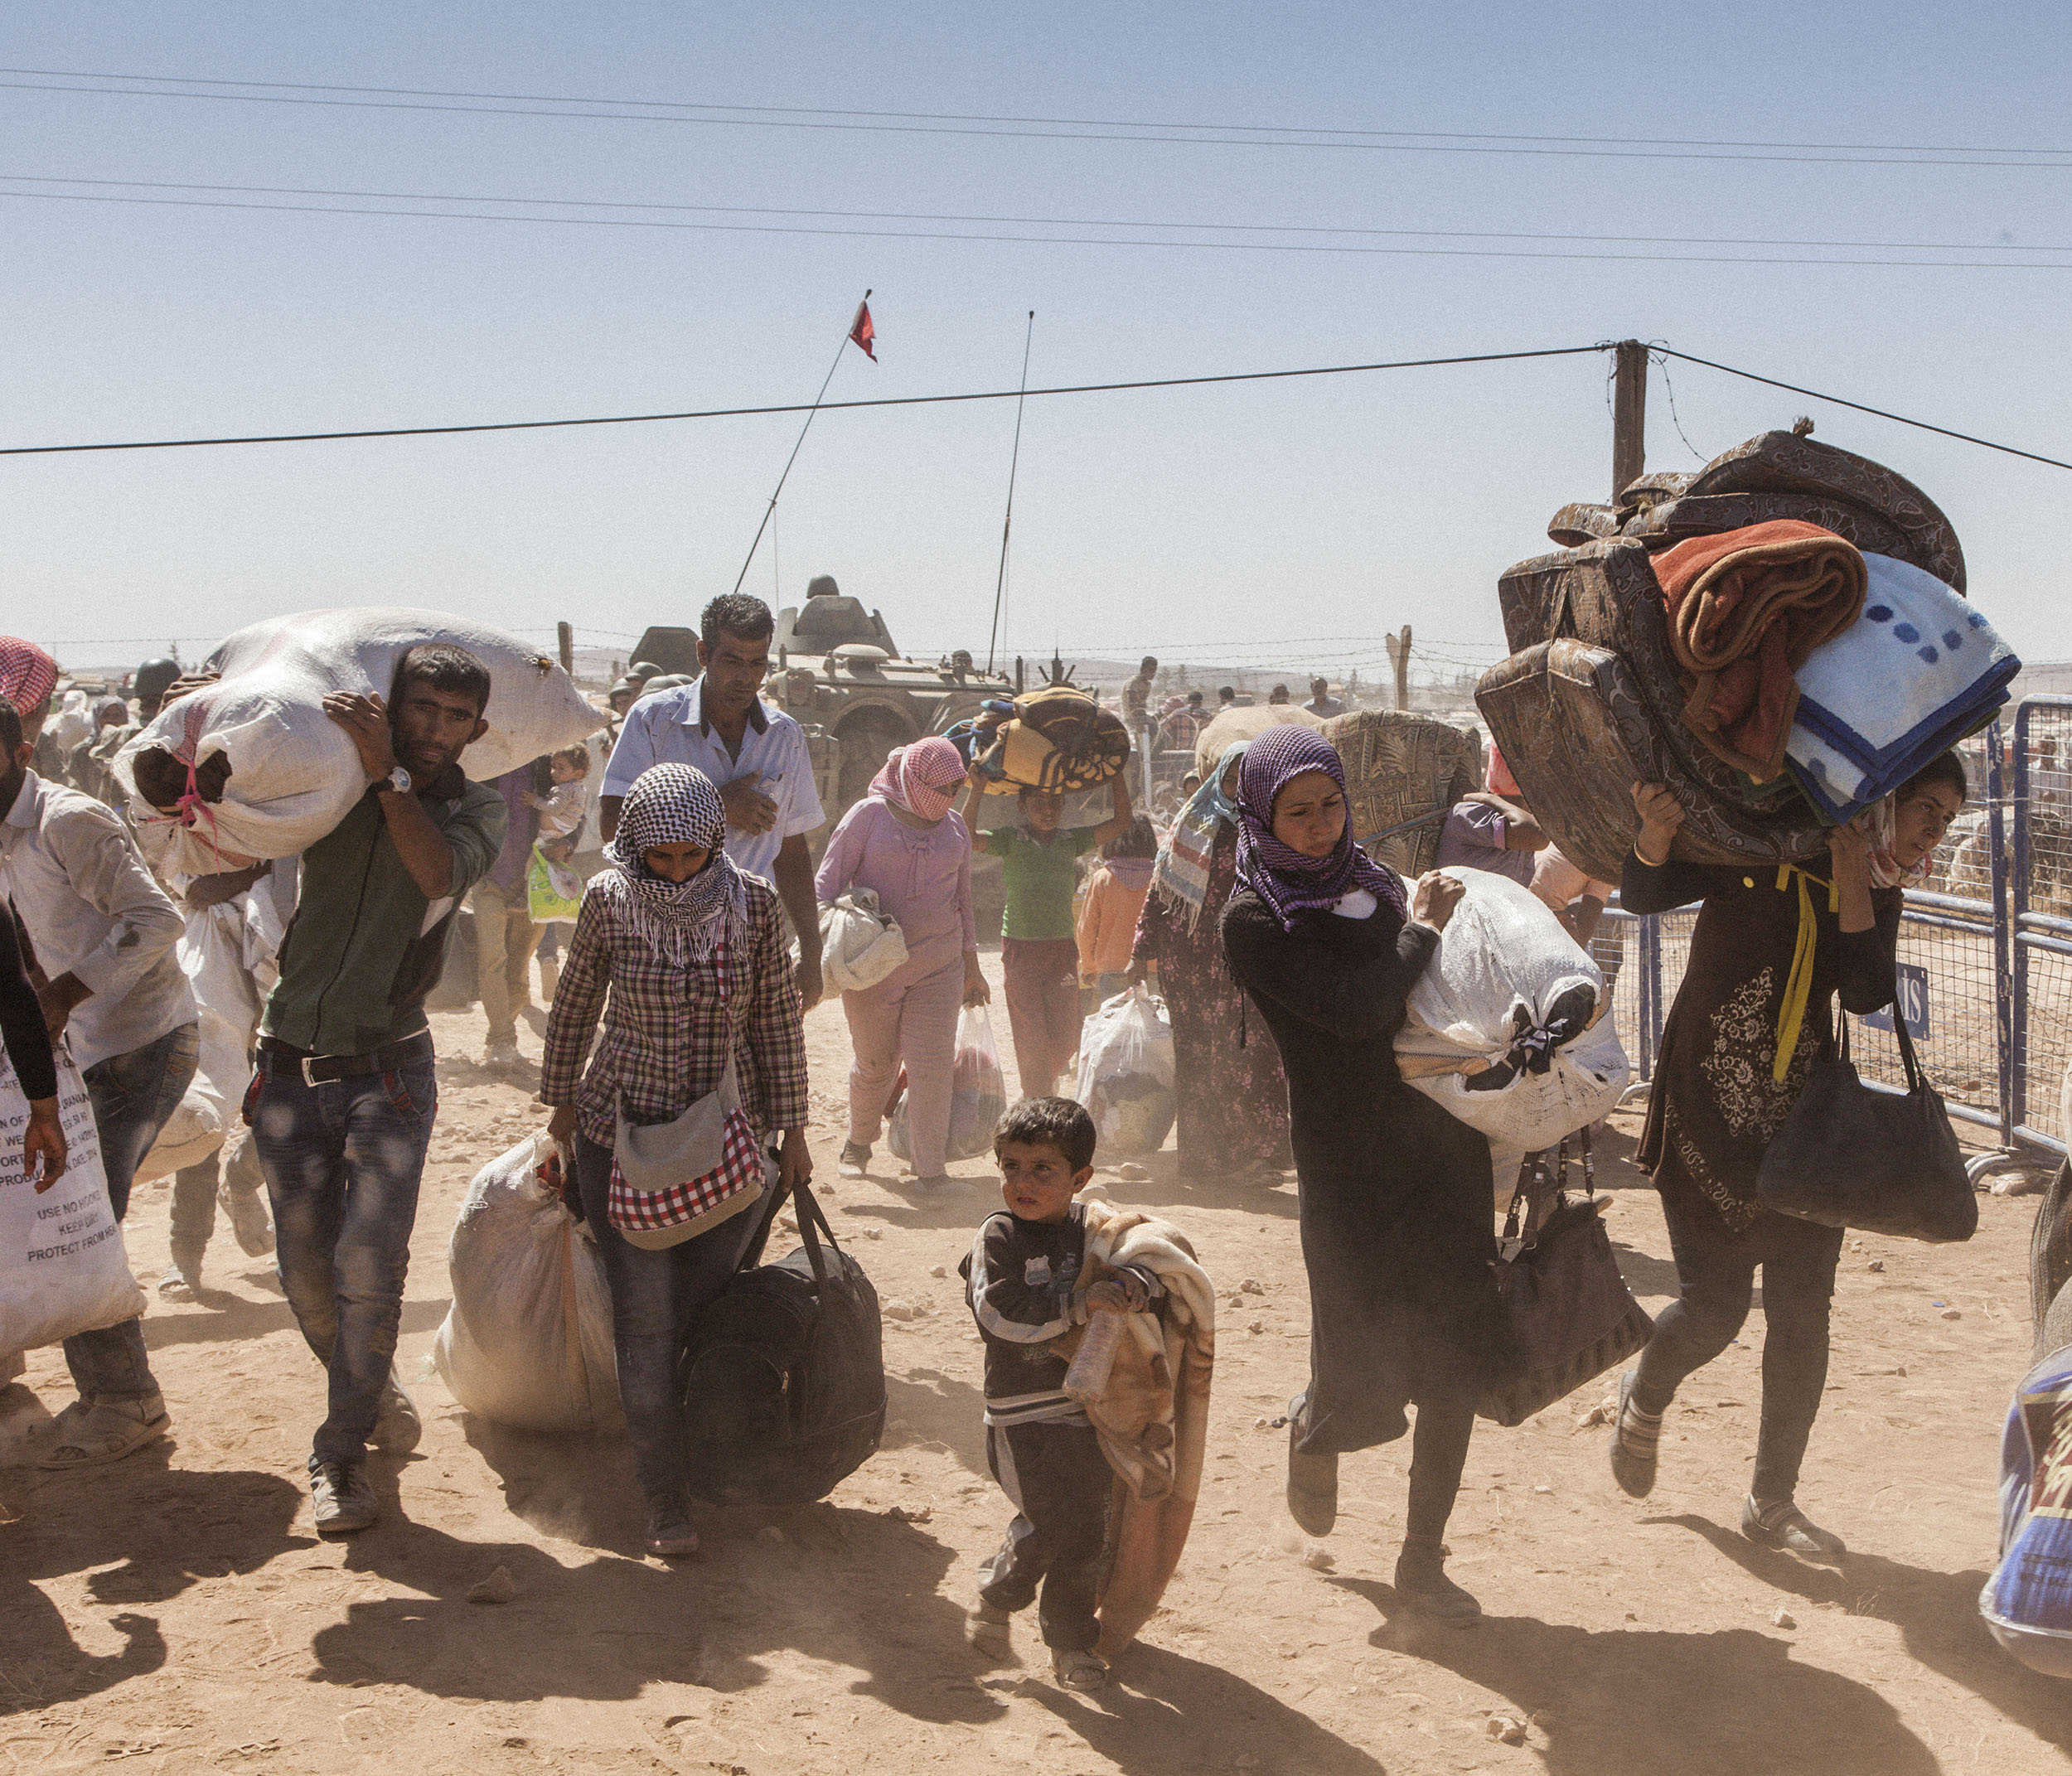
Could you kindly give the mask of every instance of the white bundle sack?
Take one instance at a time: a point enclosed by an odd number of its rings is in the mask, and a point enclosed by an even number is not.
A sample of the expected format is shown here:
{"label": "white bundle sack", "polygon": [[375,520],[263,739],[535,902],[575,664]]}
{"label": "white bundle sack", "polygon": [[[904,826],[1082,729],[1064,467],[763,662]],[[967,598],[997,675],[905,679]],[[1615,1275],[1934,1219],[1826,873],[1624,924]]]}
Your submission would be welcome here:
{"label": "white bundle sack", "polygon": [[150,1182],[196,1164],[220,1148],[234,1130],[252,1071],[250,1053],[264,1001],[278,976],[277,952],[284,932],[270,894],[249,892],[187,914],[175,954],[192,988],[197,1007],[199,1049],[196,1072],[184,1096],[133,1175],[135,1183]]}
{"label": "white bundle sack", "polygon": [[1072,1096],[1087,1109],[1096,1127],[1101,1150],[1111,1155],[1145,1155],[1160,1149],[1176,1118],[1175,1054],[1170,1019],[1163,1001],[1139,984],[1102,1003],[1083,1020]]}
{"label": "white bundle sack", "polygon": [[1404,1077],[1460,1120],[1485,1135],[1498,1154],[1515,1154],[1546,1149],[1613,1109],[1630,1071],[1610,1011],[1603,973],[1546,905],[1523,886],[1491,873],[1455,867],[1444,872],[1462,882],[1465,893],[1440,936],[1437,952],[1409,994],[1407,1019],[1394,1044]]}
{"label": "white bundle sack", "polygon": [[80,1072],[65,1045],[59,1044],[56,1057],[61,1120],[68,1145],[67,1169],[51,1188],[40,1195],[22,1174],[27,1102],[3,1049],[0,1048],[0,1354],[51,1344],[78,1333],[119,1324],[143,1313],[147,1299],[130,1271],[120,1227],[111,1213],[95,1124]]}
{"label": "white bundle sack", "polygon": [[[428,642],[450,642],[478,659],[491,676],[485,733],[461,756],[470,777],[487,781],[588,736],[602,721],[558,664],[516,636],[465,617],[428,609],[370,606],[308,612],[258,622],[229,636],[209,659],[222,677],[170,704],[119,751],[111,768],[125,791],[144,851],[161,874],[201,874],[299,853],[331,832],[365,793],[368,781],[348,733],[323,713],[322,697],[341,690],[390,698],[396,665],[409,648]],[[226,754],[231,770],[220,801],[164,815],[138,795],[133,768],[138,753],[157,747],[197,767],[215,753]]]}
{"label": "white bundle sack", "polygon": [[826,985],[838,991],[863,991],[880,983],[908,961],[908,951],[901,927],[882,911],[875,891],[857,888],[821,907],[820,915],[822,941],[822,970]]}
{"label": "white bundle sack", "polygon": [[472,1182],[456,1221],[448,1250],[452,1306],[433,1338],[433,1354],[438,1372],[458,1405],[492,1422],[529,1431],[578,1435],[616,1433],[624,1424],[617,1384],[610,1294],[601,1255],[564,1204],[535,1174],[554,1147],[544,1134],[530,1136],[484,1167]]}

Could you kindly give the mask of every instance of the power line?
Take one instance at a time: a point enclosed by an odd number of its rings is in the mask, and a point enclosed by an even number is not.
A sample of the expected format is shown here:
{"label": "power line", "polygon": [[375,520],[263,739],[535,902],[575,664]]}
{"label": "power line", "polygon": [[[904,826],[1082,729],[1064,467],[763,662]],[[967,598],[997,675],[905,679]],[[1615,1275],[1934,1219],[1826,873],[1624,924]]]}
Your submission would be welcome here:
{"label": "power line", "polygon": [[1997,270],[2068,270],[2072,266],[2060,264],[1691,254],[1532,252],[1488,249],[1430,249],[1293,243],[1150,240],[1137,238],[1014,235],[671,221],[644,219],[500,215],[329,205],[300,205],[42,191],[0,191],[0,197],[136,206],[361,216],[388,216],[471,221],[694,231],[743,232],[821,237],[935,240],[1043,245],[1072,245],[1378,256],[1700,264],[1860,267],[1878,269],[1980,269]]}
{"label": "power line", "polygon": [[[1827,240],[1793,238],[1639,236],[1514,230],[1381,228],[1314,225],[1167,221],[1145,218],[1114,219],[813,209],[486,195],[292,187],[179,181],[96,179],[7,172],[0,178],[20,183],[109,187],[128,191],[206,192],[385,201],[665,212],[675,215],[730,215],[1057,228],[1145,229],[1185,232],[1353,236],[1375,239],[1498,240],[1634,245],[1792,248],[1857,251],[1992,252],[2001,254],[2072,254],[2072,244]],[[446,211],[352,210],[336,212],[445,217]],[[577,221],[586,218],[469,216],[466,220]],[[0,196],[59,196],[65,193],[16,192]],[[627,218],[622,225],[656,225]],[[268,206],[231,205],[221,207],[265,209]],[[1115,242],[1118,244],[1184,244],[1188,243]]]}
{"label": "power line", "polygon": [[[1083,123],[1001,117],[951,120],[951,114],[816,112],[738,106],[701,107],[751,115],[669,115],[694,108],[669,101],[561,99],[472,94],[410,95],[408,89],[286,86],[285,83],[183,81],[188,85],[243,86],[260,90],[191,92],[156,87],[45,84],[47,80],[170,80],[179,77],[52,74],[40,80],[0,80],[0,89],[346,109],[876,133],[1417,153],[1818,164],[2072,168],[2072,158],[1989,158],[1991,155],[2069,156],[2066,149],[1928,149],[1873,145],[1868,152],[1820,144],[1779,145],[1724,143],[1683,148],[1668,138],[1430,138],[1373,131],[1314,131],[1295,128]],[[646,110],[548,109],[539,107],[564,104],[651,106]],[[389,97],[316,97],[316,92],[395,94]],[[433,102],[451,97],[469,103]]]}
{"label": "power line", "polygon": [[1666,356],[1779,389],[2048,466],[2072,470],[2072,462],[2054,458],[1788,383],[1690,355],[1663,345],[1653,348]]}
{"label": "power line", "polygon": [[[0,457],[477,433],[795,414],[811,410],[806,403],[753,407],[575,419],[227,437],[0,448]],[[1181,387],[1547,358],[1595,353],[1610,348],[1602,344],[1406,361],[1042,388],[1025,391],[1031,397]],[[821,404],[820,411],[955,404],[1019,398],[1019,390],[884,398]]]}

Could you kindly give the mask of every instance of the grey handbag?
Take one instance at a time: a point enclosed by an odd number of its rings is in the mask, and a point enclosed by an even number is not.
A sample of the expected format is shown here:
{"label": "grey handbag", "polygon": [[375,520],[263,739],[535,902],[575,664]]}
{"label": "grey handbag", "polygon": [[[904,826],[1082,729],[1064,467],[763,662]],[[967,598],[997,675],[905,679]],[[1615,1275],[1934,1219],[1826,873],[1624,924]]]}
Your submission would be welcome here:
{"label": "grey handbag", "polygon": [[734,1062],[731,1056],[719,1086],[667,1122],[644,1125],[629,1122],[621,1107],[617,1118],[614,1148],[615,1170],[608,1212],[613,1227],[629,1244],[645,1250],[664,1250],[693,1238],[760,1201],[767,1183],[767,1160],[743,1111]]}

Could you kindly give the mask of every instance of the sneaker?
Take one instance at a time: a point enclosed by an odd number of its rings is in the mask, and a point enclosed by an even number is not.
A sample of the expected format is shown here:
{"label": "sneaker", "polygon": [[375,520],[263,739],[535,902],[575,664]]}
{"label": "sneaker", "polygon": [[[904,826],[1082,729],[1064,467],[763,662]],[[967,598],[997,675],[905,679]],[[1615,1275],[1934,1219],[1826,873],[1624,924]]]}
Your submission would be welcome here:
{"label": "sneaker", "polygon": [[1818,1564],[1838,1565],[1847,1550],[1842,1539],[1813,1523],[1791,1499],[1760,1504],[1751,1494],[1745,1499],[1740,1527],[1744,1536],[1760,1546],[1793,1554]]}
{"label": "sneaker", "polygon": [[1651,1425],[1629,1401],[1637,1372],[1626,1372],[1621,1377],[1610,1450],[1610,1466],[1617,1485],[1629,1496],[1639,1499],[1648,1496],[1656,1482],[1661,1418],[1658,1414]]}
{"label": "sneaker", "polygon": [[368,1441],[385,1456],[404,1456],[414,1450],[422,1439],[422,1421],[417,1409],[393,1369],[384,1389],[375,1426]]}
{"label": "sneaker", "polygon": [[242,1251],[248,1256],[260,1257],[274,1252],[276,1240],[263,1191],[235,1192],[225,1188],[219,1190],[219,1200],[227,1216],[234,1235]]}
{"label": "sneaker", "polygon": [[1010,1628],[1012,1618],[1009,1611],[980,1599],[966,1616],[966,1638],[975,1649],[990,1657],[1005,1658],[1011,1652]]}
{"label": "sneaker", "polygon": [[1106,1687],[1110,1671],[1106,1662],[1091,1650],[1074,1651],[1058,1649],[1053,1653],[1053,1670],[1057,1681],[1066,1688],[1080,1691],[1095,1691]]}
{"label": "sneaker", "polygon": [[840,1150],[837,1162],[838,1176],[848,1178],[860,1178],[865,1176],[867,1165],[873,1153],[870,1145],[848,1140]]}
{"label": "sneaker", "polygon": [[700,1540],[682,1507],[651,1508],[642,1541],[643,1550],[650,1557],[670,1561],[688,1560],[699,1554]]}
{"label": "sneaker", "polygon": [[372,1526],[378,1520],[379,1508],[362,1462],[322,1462],[312,1454],[308,1464],[316,1529],[320,1536],[337,1536],[356,1532]]}

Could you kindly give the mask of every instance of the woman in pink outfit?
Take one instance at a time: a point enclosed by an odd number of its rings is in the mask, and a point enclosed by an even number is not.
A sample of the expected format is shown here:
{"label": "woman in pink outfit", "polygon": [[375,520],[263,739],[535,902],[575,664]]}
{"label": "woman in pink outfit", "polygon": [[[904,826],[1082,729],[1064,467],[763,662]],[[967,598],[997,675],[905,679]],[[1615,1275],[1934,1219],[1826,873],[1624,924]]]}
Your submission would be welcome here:
{"label": "woman in pink outfit", "polygon": [[956,1019],[961,1006],[988,1002],[990,991],[980,970],[971,900],[970,836],[951,804],[967,773],[963,757],[947,739],[930,738],[892,752],[867,795],[842,818],[828,844],[815,883],[823,906],[854,888],[869,889],[903,932],[909,958],[902,967],[869,990],[842,994],[854,1053],[850,1083],[850,1131],[837,1165],[841,1176],[862,1177],[901,1066],[906,1067],[910,1158],[922,1186],[945,1183]]}

